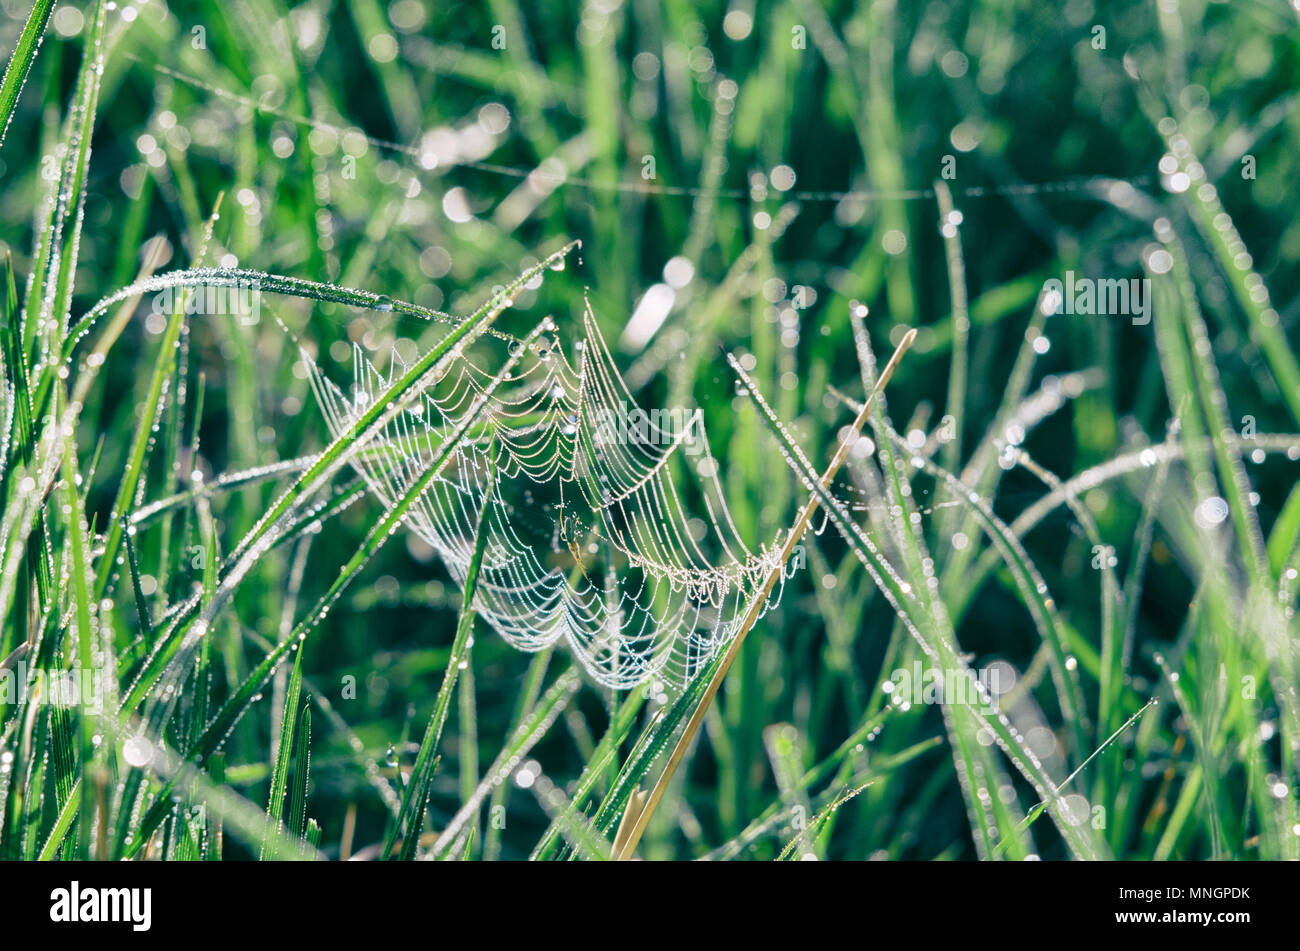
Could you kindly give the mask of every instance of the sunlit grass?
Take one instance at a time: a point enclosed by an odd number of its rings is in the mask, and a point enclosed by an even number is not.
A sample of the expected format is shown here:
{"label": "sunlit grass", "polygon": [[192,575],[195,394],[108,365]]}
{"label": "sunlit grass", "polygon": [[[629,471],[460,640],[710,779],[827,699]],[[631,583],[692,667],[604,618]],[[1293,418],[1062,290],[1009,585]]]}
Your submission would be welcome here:
{"label": "sunlit grass", "polygon": [[[1300,570],[1300,375],[1295,356],[1297,119],[1287,75],[1300,51],[1288,8],[1110,11],[1046,23],[1035,4],[865,5],[831,15],[813,3],[629,5],[612,16],[507,1],[450,12],[420,3],[163,7],[154,1],[73,9],[44,2],[0,31],[13,56],[0,84],[3,280],[0,286],[0,858],[442,858],[1300,858],[1300,688],[1294,611]],[[410,525],[423,495],[470,448],[490,462],[488,485],[515,479],[493,415],[520,365],[578,352],[589,313],[639,406],[700,410],[734,533],[773,562],[737,613],[739,640],[716,646],[684,684],[663,673],[624,691],[601,686],[564,640],[529,654],[509,648],[480,610],[489,505],[478,509],[464,577]],[[571,539],[550,485],[500,513],[562,584],[634,568],[607,536]],[[1066,273],[1148,282],[1152,319],[1052,314],[1044,283]],[[395,433],[431,389],[470,364],[479,395],[426,459],[403,456]],[[345,378],[354,348],[393,376],[334,431],[313,399],[312,373]],[[690,526],[723,519],[679,452],[662,463]],[[98,705],[53,703],[58,679],[19,684],[32,671],[97,673]],[[204,289],[255,286],[261,314],[204,314]],[[388,499],[357,474],[394,461],[411,468]],[[911,345],[886,391],[878,390],[876,354]],[[912,692],[912,672],[938,672],[934,696]]]}

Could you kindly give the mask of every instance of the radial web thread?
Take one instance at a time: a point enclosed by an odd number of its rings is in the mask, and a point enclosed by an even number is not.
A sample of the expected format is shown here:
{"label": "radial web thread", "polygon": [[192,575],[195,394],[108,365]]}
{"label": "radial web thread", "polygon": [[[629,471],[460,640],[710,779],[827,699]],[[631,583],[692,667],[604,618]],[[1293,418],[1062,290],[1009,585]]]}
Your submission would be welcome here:
{"label": "radial web thread", "polygon": [[[636,406],[588,309],[583,316],[584,338],[573,343],[576,367],[555,340],[543,337],[499,386],[487,393],[494,376],[463,355],[359,456],[355,467],[378,499],[391,506],[431,463],[444,441],[486,398],[486,406],[465,440],[412,509],[405,524],[440,556],[456,585],[464,586],[485,493],[492,493],[486,516],[486,546],[475,595],[475,611],[513,647],[536,652],[564,640],[596,682],[624,690],[654,677],[679,686],[734,637],[740,618],[769,572],[782,572],[764,610],[778,603],[791,567],[779,564],[781,537],[755,551],[741,539],[723,497],[719,475],[699,410],[646,413]],[[354,384],[346,394],[304,353],[315,397],[334,436],[341,434],[408,367],[395,350],[386,376],[354,346]],[[498,479],[486,484],[493,431],[498,448]],[[686,498],[704,518],[689,515]]]}

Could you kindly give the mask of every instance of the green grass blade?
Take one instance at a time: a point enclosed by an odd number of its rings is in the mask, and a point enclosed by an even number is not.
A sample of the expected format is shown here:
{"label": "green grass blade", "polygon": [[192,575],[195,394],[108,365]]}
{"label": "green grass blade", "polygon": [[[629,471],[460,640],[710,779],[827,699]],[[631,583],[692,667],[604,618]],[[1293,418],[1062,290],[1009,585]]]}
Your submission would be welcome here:
{"label": "green grass blade", "polygon": [[[296,654],[292,671],[285,695],[283,716],[277,743],[274,770],[272,776],[267,811],[269,821],[278,825],[281,820],[291,758],[291,746],[295,733],[302,682],[302,659],[304,651],[299,649]],[[264,837],[262,848],[262,856],[267,858],[268,838]]]}
{"label": "green grass blade", "polygon": [[295,741],[293,789],[289,797],[290,808],[288,829],[290,835],[305,840],[307,835],[307,824],[306,813],[310,771],[311,709],[309,703],[304,703],[298,719]]}
{"label": "green grass blade", "polygon": [[13,54],[0,81],[0,145],[2,145],[10,124],[20,95],[38,51],[54,6],[54,0],[36,0],[21,32]]}
{"label": "green grass blade", "polygon": [[[160,410],[165,389],[176,368],[178,345],[187,318],[184,299],[177,299],[162,336],[145,400],[127,456],[127,461],[110,516],[110,530],[104,545],[95,582],[96,597],[102,597],[116,568],[116,558],[122,535],[121,520],[136,497],[141,481],[145,476],[148,457],[156,443],[153,429]],[[215,202],[205,239],[209,239],[222,203],[220,194]]]}
{"label": "green grass blade", "polygon": [[[420,477],[413,479],[407,490],[372,528],[360,548],[342,568],[336,580],[292,632],[266,656],[227,701],[195,745],[190,758],[201,765],[215,752],[289,651],[298,648],[308,633],[328,612],[342,591],[356,576],[378,549],[392,537],[412,507],[452,458],[469,428],[483,412],[491,395],[503,382],[526,350],[526,345],[510,356],[503,368],[479,396],[476,406],[447,438]],[[133,845],[136,851],[166,817],[166,795],[159,797],[144,819],[141,836]],[[125,699],[118,714],[130,712],[152,685],[146,684]],[[529,344],[552,325],[546,319],[525,340]],[[154,678],[162,674],[159,668]]]}
{"label": "green grass blade", "polygon": [[[866,566],[876,584],[925,652],[944,671],[965,670],[978,693],[978,684],[955,646],[946,635],[930,640],[921,630],[930,626],[920,617],[922,612],[915,593],[883,557],[879,550],[847,512],[842,503],[823,487],[814,471],[740,365],[733,360],[732,364],[769,429],[781,445],[786,462],[816,495],[841,534]],[[976,715],[1006,753],[1016,768],[1038,791],[1042,798],[1056,804],[1060,799],[1057,786],[1045,772],[1036,756],[1028,749],[1003,716],[971,703],[968,697],[962,705]],[[1085,827],[1068,821],[1054,811],[1053,816],[1062,835],[1076,858],[1094,859],[1102,856],[1101,846]]]}
{"label": "green grass blade", "polygon": [[397,835],[404,836],[397,859],[407,861],[414,859],[433,773],[433,762],[450,707],[451,698],[473,628],[475,616],[473,601],[489,531],[490,505],[495,490],[497,475],[497,445],[494,438],[488,457],[483,500],[478,516],[475,540],[463,588],[463,598],[458,622],[446,671],[426,727],[406,791],[399,822],[392,826],[381,854],[386,857],[391,856]]}

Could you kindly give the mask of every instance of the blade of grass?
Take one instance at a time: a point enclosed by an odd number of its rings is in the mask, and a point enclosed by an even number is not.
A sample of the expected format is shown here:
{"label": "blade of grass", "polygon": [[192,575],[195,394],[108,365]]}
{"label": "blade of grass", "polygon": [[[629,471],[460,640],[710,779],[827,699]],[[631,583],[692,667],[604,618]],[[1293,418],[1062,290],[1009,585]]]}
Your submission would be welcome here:
{"label": "blade of grass", "polygon": [[[87,672],[96,670],[95,659],[99,652],[96,642],[96,627],[92,626],[90,565],[91,549],[79,490],[81,481],[77,471],[75,456],[75,438],[68,438],[64,444],[63,476],[66,520],[66,536],[70,551],[69,567],[73,600],[77,654],[81,670]],[[83,789],[89,784],[96,752],[94,740],[96,731],[93,718],[81,710],[78,719],[80,730],[80,762]],[[88,851],[91,822],[84,818],[80,826],[78,853],[84,857]]]}
{"label": "blade of grass", "polygon": [[489,529],[490,507],[496,485],[498,448],[494,437],[488,456],[483,498],[478,515],[475,540],[463,587],[463,599],[447,667],[419,748],[398,821],[391,826],[381,854],[385,857],[391,856],[398,834],[403,836],[398,858],[405,862],[414,859],[433,773],[432,765],[450,707],[451,698],[472,631],[476,614],[473,605],[479,571],[485,551]]}
{"label": "blade of grass", "polygon": [[[782,548],[777,567],[770,572],[753,596],[719,667],[711,676],[706,687],[666,765],[651,791],[647,801],[616,857],[622,861],[630,858],[680,762],[697,733],[706,712],[748,633],[764,610],[767,598],[804,534],[817,507],[818,501],[814,495],[802,508]],[[885,387],[902,357],[915,339],[915,330],[909,330],[904,336],[886,366],[861,412],[852,425],[852,432],[859,433],[866,423],[874,395]],[[850,441],[841,441],[833,458],[820,479],[820,485],[828,485],[847,457]],[[737,368],[738,363],[728,354],[729,361]]]}
{"label": "blade of grass", "polygon": [[[304,651],[300,648],[296,654],[284,701],[283,715],[274,758],[275,763],[271,781],[267,810],[269,823],[280,825],[291,759],[291,746],[296,726],[302,682],[302,660]],[[268,858],[269,835],[263,838],[261,857]]]}
{"label": "blade of grass", "polygon": [[293,787],[289,799],[290,804],[288,831],[291,836],[306,840],[307,830],[306,805],[308,792],[310,767],[311,710],[309,702],[304,702],[297,722],[295,741],[294,770]]}
{"label": "blade of grass", "polygon": [[54,0],[36,0],[20,34],[13,54],[0,81],[0,145],[2,145],[11,122],[18,100],[38,51],[54,6]]}
{"label": "blade of grass", "polygon": [[[732,361],[733,368],[747,389],[749,397],[782,447],[783,457],[818,498],[843,538],[859,556],[872,575],[874,581],[923,650],[943,671],[965,671],[976,695],[985,694],[983,688],[970,672],[947,631],[932,643],[920,629],[926,623],[916,617],[919,612],[915,592],[900,578],[844,507],[818,479],[802,451],[798,448],[738,362]],[[1038,791],[1041,797],[1055,804],[1060,801],[1058,789],[1040,763],[1002,714],[970,702],[969,696],[963,706],[974,712],[1018,770]],[[1079,858],[1094,859],[1102,856],[1101,846],[1090,832],[1054,812],[1057,826],[1070,849]]]}
{"label": "blade of grass", "polygon": [[493,788],[508,778],[515,764],[544,736],[581,686],[582,680],[577,667],[572,667],[561,674],[547,690],[500,752],[477,787],[473,796],[463,804],[434,842],[429,851],[432,857],[441,857],[454,847],[472,816],[476,814],[483,800]]}
{"label": "blade of grass", "polygon": [[[313,608],[286,638],[269,653],[225,703],[192,751],[191,760],[201,766],[216,751],[257,694],[290,650],[297,649],[308,633],[329,611],[341,592],[361,570],[379,548],[393,536],[411,508],[451,460],[468,430],[486,408],[488,400],[528,349],[526,345],[511,355],[501,370],[483,390],[464,420],[448,436],[423,473],[412,481],[407,490],[372,528],[360,548],[340,570],[339,575]],[[131,855],[136,854],[166,816],[169,807],[165,791],[158,798],[142,822],[140,835],[132,845]],[[524,339],[528,346],[553,325],[548,317]],[[118,713],[129,712],[129,696]],[[133,690],[133,695],[141,698],[146,687],[139,691]]]}
{"label": "blade of grass", "polygon": [[[157,441],[153,429],[160,410],[166,386],[175,369],[178,345],[186,319],[186,306],[183,296],[176,300],[162,335],[150,382],[128,453],[126,464],[110,514],[110,530],[104,544],[95,583],[96,598],[102,597],[116,568],[117,552],[122,536],[122,520],[135,498],[146,472],[148,457]],[[212,236],[222,203],[220,193],[214,203],[199,253],[203,254]]]}

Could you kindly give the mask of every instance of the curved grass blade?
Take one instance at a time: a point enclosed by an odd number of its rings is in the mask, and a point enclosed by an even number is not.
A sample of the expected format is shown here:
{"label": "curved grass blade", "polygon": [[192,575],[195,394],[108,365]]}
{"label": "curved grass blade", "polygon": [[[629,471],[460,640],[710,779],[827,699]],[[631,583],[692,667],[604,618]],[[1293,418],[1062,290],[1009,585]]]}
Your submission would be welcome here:
{"label": "curved grass blade", "polygon": [[[194,267],[142,278],[100,299],[82,317],[74,327],[63,355],[65,360],[70,357],[76,344],[112,306],[147,294],[165,290],[210,287],[246,288],[251,286],[262,292],[326,303],[332,303],[442,322],[459,327],[493,306],[491,301],[469,318],[462,319],[453,315],[370,291],[248,269],[216,267]],[[489,334],[514,342],[516,337],[490,329]],[[556,254],[563,255],[575,245],[570,244]]]}

